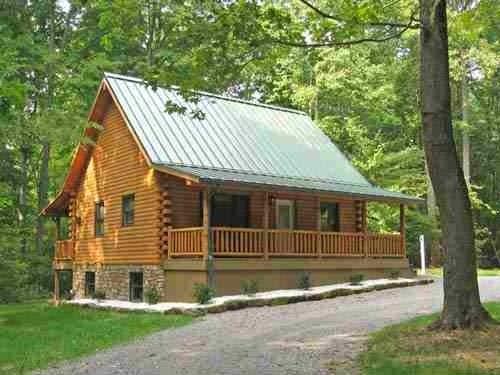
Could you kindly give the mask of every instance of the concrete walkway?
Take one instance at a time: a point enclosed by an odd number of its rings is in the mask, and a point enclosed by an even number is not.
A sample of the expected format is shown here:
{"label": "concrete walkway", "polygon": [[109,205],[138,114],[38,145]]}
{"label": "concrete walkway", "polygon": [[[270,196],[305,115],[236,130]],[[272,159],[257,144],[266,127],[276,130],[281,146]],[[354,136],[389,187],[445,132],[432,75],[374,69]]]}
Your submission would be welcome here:
{"label": "concrete walkway", "polygon": [[[331,363],[336,362],[336,374],[342,374],[342,363],[347,363],[345,373],[352,374],[354,370],[348,366],[361,349],[367,334],[384,326],[439,310],[442,302],[442,283],[438,281],[428,285],[381,291],[332,299],[272,307],[253,308],[205,316],[191,325],[182,328],[160,332],[126,345],[117,347],[77,361],[62,364],[41,373],[45,374],[93,374],[97,375],[120,374],[154,375],[201,374],[213,375],[232,374],[332,374]],[[480,279],[480,287],[483,300],[500,300],[500,277],[485,277]]]}

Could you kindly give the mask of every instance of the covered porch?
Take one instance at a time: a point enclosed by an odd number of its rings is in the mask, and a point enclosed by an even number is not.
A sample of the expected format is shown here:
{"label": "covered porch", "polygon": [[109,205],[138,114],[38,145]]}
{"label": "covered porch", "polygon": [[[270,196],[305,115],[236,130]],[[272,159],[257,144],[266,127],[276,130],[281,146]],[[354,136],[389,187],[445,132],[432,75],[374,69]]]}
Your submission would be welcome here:
{"label": "covered porch", "polygon": [[[370,233],[367,228],[367,200],[357,199],[339,200],[333,196],[323,195],[309,196],[301,199],[285,199],[278,193],[265,191],[262,199],[253,199],[252,195],[239,192],[216,191],[206,187],[200,194],[200,206],[201,225],[193,227],[168,228],[164,242],[169,245],[164,247],[166,259],[191,258],[254,258],[266,260],[273,258],[313,258],[317,259],[341,257],[405,258],[405,205],[399,202],[399,227],[396,233]],[[261,227],[250,227],[251,221],[261,223]],[[255,211],[262,215],[261,220],[255,220]],[[308,215],[301,218],[297,215]]]}

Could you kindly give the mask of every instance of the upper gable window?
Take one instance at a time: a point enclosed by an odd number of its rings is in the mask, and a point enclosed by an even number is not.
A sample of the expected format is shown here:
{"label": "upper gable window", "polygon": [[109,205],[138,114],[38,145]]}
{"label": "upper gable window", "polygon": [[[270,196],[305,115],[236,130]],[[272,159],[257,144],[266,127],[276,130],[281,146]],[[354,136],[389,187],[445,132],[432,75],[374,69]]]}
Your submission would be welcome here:
{"label": "upper gable window", "polygon": [[105,208],[104,203],[105,202],[101,201],[95,203],[95,237],[99,237],[104,235],[104,230]]}
{"label": "upper gable window", "polygon": [[133,225],[134,221],[135,199],[135,194],[129,194],[122,197],[122,225],[125,226]]}

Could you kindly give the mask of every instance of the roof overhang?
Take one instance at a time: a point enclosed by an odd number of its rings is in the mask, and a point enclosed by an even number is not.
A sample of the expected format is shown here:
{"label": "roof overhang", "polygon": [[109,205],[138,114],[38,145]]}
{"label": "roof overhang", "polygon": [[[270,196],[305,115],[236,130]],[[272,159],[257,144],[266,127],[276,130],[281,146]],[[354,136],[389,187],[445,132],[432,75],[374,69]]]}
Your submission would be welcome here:
{"label": "roof overhang", "polygon": [[278,176],[260,175],[246,172],[173,165],[158,165],[154,168],[161,172],[175,175],[197,183],[203,185],[217,187],[251,188],[253,190],[282,191],[284,190],[302,192],[310,194],[325,195],[333,195],[352,199],[379,202],[412,205],[416,205],[426,203],[423,199],[396,192],[383,189],[369,185],[356,185],[339,182],[317,180]]}

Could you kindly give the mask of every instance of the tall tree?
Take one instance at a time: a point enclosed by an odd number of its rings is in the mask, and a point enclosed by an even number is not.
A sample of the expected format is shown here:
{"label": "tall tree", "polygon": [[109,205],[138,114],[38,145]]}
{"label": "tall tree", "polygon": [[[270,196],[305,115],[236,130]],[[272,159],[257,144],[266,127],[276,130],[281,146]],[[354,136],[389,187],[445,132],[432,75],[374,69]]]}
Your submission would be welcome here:
{"label": "tall tree", "polygon": [[440,318],[434,326],[438,328],[451,329],[481,326],[490,317],[481,304],[479,295],[474,244],[474,235],[471,206],[466,182],[459,161],[453,136],[451,104],[446,4],[446,0],[420,0],[420,17],[421,27],[420,31],[421,53],[420,75],[421,89],[421,108],[425,155],[429,172],[439,208],[443,235],[443,242],[446,252],[444,267],[444,306]]}

